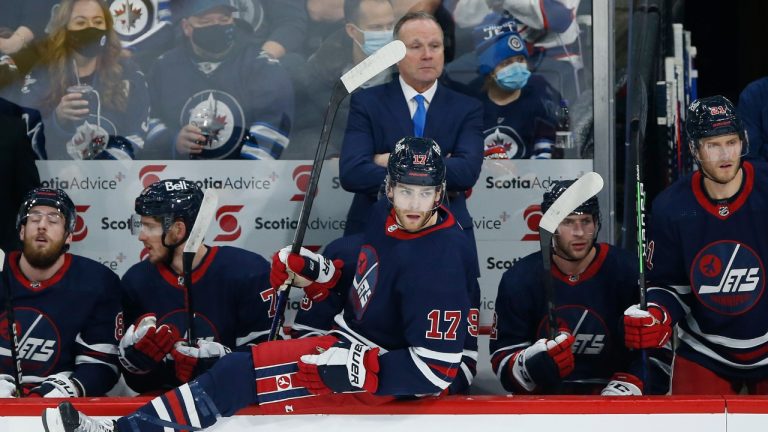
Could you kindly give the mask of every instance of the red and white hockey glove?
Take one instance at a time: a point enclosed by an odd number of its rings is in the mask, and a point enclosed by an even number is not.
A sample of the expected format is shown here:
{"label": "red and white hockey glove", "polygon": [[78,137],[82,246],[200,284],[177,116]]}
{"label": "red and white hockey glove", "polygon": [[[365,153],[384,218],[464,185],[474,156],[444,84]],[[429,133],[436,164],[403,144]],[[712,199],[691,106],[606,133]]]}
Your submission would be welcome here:
{"label": "red and white hockey glove", "polygon": [[215,362],[221,357],[232,352],[229,348],[217,342],[209,341],[202,339],[198,339],[195,346],[189,346],[187,342],[182,340],[177,342],[171,352],[174,362],[175,375],[178,380],[185,383],[211,368]]}
{"label": "red and white hockey glove", "polygon": [[331,260],[304,248],[300,248],[300,254],[291,253],[291,246],[286,246],[276,253],[273,257],[270,277],[270,281],[273,287],[277,288],[289,283],[302,288],[309,299],[313,301],[323,301],[329,294],[329,290],[334,287],[341,275],[341,270],[344,264],[342,260]]}
{"label": "red and white hockey glove", "polygon": [[637,396],[642,395],[643,384],[641,380],[634,375],[626,373],[615,373],[611,378],[611,380],[601,392],[601,396]]}
{"label": "red and white hockey glove", "polygon": [[638,305],[631,306],[625,311],[624,316],[625,343],[628,348],[636,349],[653,348],[661,348],[668,342],[672,334],[671,319],[668,313],[660,306],[653,304],[649,304],[647,311],[641,310]]}
{"label": "red and white hockey glove", "polygon": [[557,335],[554,340],[541,339],[529,347],[514,354],[510,361],[513,362],[512,373],[514,380],[527,391],[532,391],[538,386],[549,387],[559,384],[561,380],[572,372],[575,366],[572,346],[575,340],[571,334],[562,332]]}
{"label": "red and white hockey glove", "polygon": [[299,370],[294,379],[295,385],[304,387],[314,394],[323,394],[362,390],[372,393],[377,391],[379,366],[378,360],[379,348],[372,348],[364,344],[348,342],[344,340],[338,342],[325,351],[315,355],[302,355],[298,364]]}
{"label": "red and white hockey glove", "polygon": [[145,374],[156,368],[173,348],[175,342],[179,340],[180,336],[176,328],[166,324],[156,327],[156,318],[152,313],[139,317],[126,331],[119,343],[119,359],[124,368],[128,371],[135,374]]}

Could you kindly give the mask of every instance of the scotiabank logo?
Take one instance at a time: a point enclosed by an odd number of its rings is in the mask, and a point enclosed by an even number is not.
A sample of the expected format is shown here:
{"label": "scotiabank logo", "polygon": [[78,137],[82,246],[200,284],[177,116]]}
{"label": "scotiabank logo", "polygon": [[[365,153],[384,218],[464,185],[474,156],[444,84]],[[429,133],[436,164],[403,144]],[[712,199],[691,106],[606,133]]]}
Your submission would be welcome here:
{"label": "scotiabank logo", "polygon": [[76,213],[77,213],[75,226],[73,234],[73,242],[77,242],[85,239],[88,233],[88,229],[84,219],[83,219],[81,215],[86,212],[91,207],[88,205],[75,205]]}
{"label": "scotiabank logo", "polygon": [[526,208],[523,214],[524,220],[530,232],[526,234],[522,237],[521,241],[540,241],[540,236],[538,230],[540,221],[543,215],[539,204],[533,204]]}
{"label": "scotiabank logo", "polygon": [[237,218],[234,214],[240,212],[244,206],[242,205],[224,205],[219,208],[216,213],[216,219],[222,232],[214,238],[214,241],[226,242],[235,240],[239,238],[242,232],[242,229]]}
{"label": "scotiabank logo", "polygon": [[148,165],[143,167],[142,167],[139,173],[139,178],[144,188],[160,180],[160,177],[156,174],[163,172],[167,166],[165,165]]}
{"label": "scotiabank logo", "polygon": [[[312,165],[300,165],[295,168],[293,172],[292,176],[295,182],[297,189],[303,193],[296,194],[291,197],[290,201],[303,201],[306,193],[309,187],[312,168]],[[314,193],[317,194],[317,191]]]}

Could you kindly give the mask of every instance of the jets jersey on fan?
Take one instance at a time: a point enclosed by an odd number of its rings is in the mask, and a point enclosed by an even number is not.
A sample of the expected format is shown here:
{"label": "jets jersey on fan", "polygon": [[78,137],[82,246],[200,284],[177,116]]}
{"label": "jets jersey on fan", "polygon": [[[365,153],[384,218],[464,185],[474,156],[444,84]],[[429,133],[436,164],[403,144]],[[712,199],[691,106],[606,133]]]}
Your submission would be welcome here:
{"label": "jets jersey on fan", "polygon": [[[44,102],[48,95],[51,87],[50,76],[45,68],[35,68],[25,79],[19,104],[26,109],[29,134],[33,147],[41,159],[132,159],[137,151],[143,148],[149,117],[149,97],[147,85],[144,76],[133,63],[127,60],[120,60],[123,70],[121,89],[127,97],[125,110],[114,106],[115,98],[107,93],[97,74],[84,78],[80,77],[80,83],[90,85],[94,91],[83,93],[83,98],[88,101],[89,114],[83,120],[70,124],[60,123],[56,118],[53,108],[44,106]],[[71,81],[69,85],[76,85],[74,71],[70,70]],[[45,125],[44,132],[41,126],[36,124],[39,120]]]}
{"label": "jets jersey on fan", "polygon": [[175,151],[175,139],[181,128],[189,123],[205,128],[212,138],[209,146],[204,148],[200,159],[277,159],[287,145],[293,113],[293,89],[287,74],[279,64],[259,56],[259,49],[255,46],[239,41],[228,55],[221,62],[207,62],[196,58],[187,43],[172,50],[157,59],[149,79],[151,94],[153,120],[148,139],[149,145]]}
{"label": "jets jersey on fan", "polygon": [[466,237],[450,212],[441,207],[437,225],[415,233],[409,233],[397,227],[389,201],[380,199],[375,205],[359,252],[353,280],[342,314],[336,315],[335,322],[338,329],[332,333],[381,348],[378,394],[387,395],[430,394],[440,392],[447,388],[458,374],[468,328],[467,319],[470,307],[468,295],[470,287],[477,282],[472,276],[475,263]]}
{"label": "jets jersey on fan", "polygon": [[553,96],[554,92],[542,78],[533,76],[526,86],[522,88],[520,98],[506,105],[500,106],[490,100],[486,92],[481,92],[478,96],[483,103],[484,109],[483,132],[486,158],[511,159],[550,159],[555,137],[556,120],[555,115],[556,101]]}
{"label": "jets jersey on fan", "polygon": [[764,294],[766,286],[766,260],[768,253],[768,177],[764,163],[743,162],[744,179],[740,191],[729,201],[715,202],[708,198],[698,171],[678,181],[659,195],[654,202],[650,224],[648,301],[663,305],[678,325],[679,346],[678,354],[728,378],[768,378],[768,329],[765,324],[768,313],[768,299]]}
{"label": "jets jersey on fan", "polygon": [[[366,255],[360,255],[360,250],[363,243],[363,233],[353,235],[342,237],[331,242],[324,250],[323,256],[331,260],[340,259],[345,263],[341,277],[329,296],[321,302],[313,302],[305,296],[297,313],[291,333],[292,337],[302,337],[323,335],[334,327],[334,317],[343,310],[345,302],[350,294],[356,274],[358,258]],[[476,373],[477,351],[477,344],[480,294],[479,285],[475,283],[469,287],[470,312],[467,318],[467,334],[465,339],[460,371],[447,390],[450,394],[467,393]]]}
{"label": "jets jersey on fan", "polygon": [[[640,352],[630,352],[624,345],[623,314],[627,307],[638,302],[638,259],[627,252],[599,242],[596,257],[580,275],[565,275],[553,263],[552,270],[555,312],[560,328],[568,328],[575,338],[574,348],[575,370],[564,379],[558,388],[536,389],[537,392],[552,394],[598,394],[615,372],[631,373],[642,380]],[[536,252],[523,258],[503,274],[500,282],[495,307],[495,322],[490,338],[491,365],[506,390],[513,392],[521,391],[512,378],[510,359],[515,352],[526,348],[542,338],[550,338],[547,314],[547,300],[544,288],[541,252]],[[668,350],[653,351],[649,376],[645,383],[644,394],[664,394],[668,391],[671,354]]]}
{"label": "jets jersey on fan", "polygon": [[[65,254],[65,262],[61,269],[50,279],[38,282],[28,280],[19,268],[20,251],[9,253],[0,284],[10,284],[13,307],[18,331],[18,354],[20,359],[25,387],[33,387],[49,376],[59,373],[72,373],[71,378],[80,382],[87,396],[101,396],[113,387],[118,378],[117,343],[120,311],[119,280],[116,274],[97,262],[77,255]],[[0,302],[3,306],[0,316],[0,373],[15,376],[10,350],[10,334],[6,317],[6,286],[0,289]]]}
{"label": "jets jersey on fan", "polygon": [[[260,255],[234,247],[215,246],[209,248],[208,252],[192,274],[192,291],[195,314],[195,337],[216,341],[234,350],[249,350],[248,345],[267,339],[273,311],[273,291],[269,284],[269,263]],[[155,313],[159,325],[168,324],[175,326],[181,335],[187,335],[187,311],[185,307],[185,293],[183,277],[164,264],[155,265],[146,260],[131,267],[122,278],[124,318],[126,328],[144,314]],[[142,392],[180,384],[175,378],[172,365],[167,363],[165,367],[144,375],[134,375],[126,373],[126,380],[133,390]]]}

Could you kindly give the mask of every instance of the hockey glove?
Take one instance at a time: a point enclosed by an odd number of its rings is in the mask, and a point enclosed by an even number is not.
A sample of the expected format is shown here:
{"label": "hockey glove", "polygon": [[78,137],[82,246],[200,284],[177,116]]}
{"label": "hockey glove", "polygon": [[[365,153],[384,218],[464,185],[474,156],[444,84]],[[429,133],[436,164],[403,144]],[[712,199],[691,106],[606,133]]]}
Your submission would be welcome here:
{"label": "hockey glove", "polygon": [[135,374],[145,374],[156,368],[167,354],[173,349],[174,343],[180,339],[180,335],[175,327],[166,324],[156,327],[156,316],[149,314],[141,317],[127,329],[119,344],[119,359],[124,368],[128,371]]}
{"label": "hockey glove", "polygon": [[299,370],[294,379],[295,385],[304,387],[315,395],[363,390],[372,393],[378,388],[378,379],[379,365],[378,360],[379,348],[371,348],[364,344],[339,341],[328,349],[315,355],[302,355],[298,364]]}
{"label": "hockey glove", "polygon": [[340,260],[332,261],[320,255],[303,248],[300,249],[300,254],[292,254],[290,246],[286,246],[273,256],[270,280],[273,287],[277,288],[288,283],[303,288],[308,298],[313,301],[323,301],[329,294],[329,290],[334,287],[341,275],[341,270],[344,263]]}
{"label": "hockey glove", "polygon": [[510,361],[513,362],[512,373],[514,380],[527,391],[532,391],[538,386],[549,387],[559,384],[561,380],[572,372],[575,366],[572,346],[575,340],[573,336],[567,333],[559,333],[554,340],[541,339],[529,347],[514,354]]}
{"label": "hockey glove", "polygon": [[82,386],[74,379],[72,379],[64,373],[59,373],[48,377],[37,387],[33,388],[31,391],[30,396],[41,396],[47,398],[64,398],[85,396]]}
{"label": "hockey glove", "polygon": [[186,341],[180,341],[175,344],[171,354],[174,360],[175,375],[178,380],[185,383],[211,368],[216,361],[221,357],[232,352],[229,348],[217,342],[208,341],[203,339],[198,339],[195,346],[189,346]]}
{"label": "hockey glove", "polygon": [[0,374],[0,398],[13,398],[17,397],[16,381],[14,377],[10,375],[6,374]]}
{"label": "hockey glove", "polygon": [[668,342],[672,334],[671,319],[668,313],[660,306],[650,303],[647,311],[640,310],[639,305],[630,306],[625,312],[624,318],[625,343],[627,347],[635,349],[654,348],[661,348]]}
{"label": "hockey glove", "polygon": [[601,396],[638,396],[642,395],[643,383],[639,378],[631,374],[625,373],[615,373],[611,378],[611,380],[601,392]]}

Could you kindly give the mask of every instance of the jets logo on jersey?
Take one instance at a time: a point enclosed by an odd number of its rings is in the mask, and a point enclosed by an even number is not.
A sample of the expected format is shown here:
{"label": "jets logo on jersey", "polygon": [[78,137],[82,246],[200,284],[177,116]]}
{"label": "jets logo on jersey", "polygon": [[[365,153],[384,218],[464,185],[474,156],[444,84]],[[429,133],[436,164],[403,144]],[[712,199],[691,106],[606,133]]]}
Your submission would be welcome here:
{"label": "jets logo on jersey", "polygon": [[[575,354],[597,355],[603,352],[606,346],[610,341],[609,333],[606,325],[602,317],[592,310],[579,305],[571,305],[565,306],[557,307],[555,312],[558,319],[558,326],[561,328],[567,328],[574,337],[575,341],[572,349]],[[538,337],[543,338],[549,338],[549,328],[547,316],[540,321],[537,332]]]}
{"label": "jets logo on jersey", "polygon": [[508,126],[503,125],[499,125],[484,131],[484,136],[485,154],[487,158],[500,159],[517,159],[526,158],[526,149],[522,139],[516,130]]}
{"label": "jets logo on jersey", "polygon": [[157,19],[154,6],[150,0],[113,0],[109,7],[114,23],[114,28],[122,40],[131,41],[142,35],[155,25]]}
{"label": "jets logo on jersey", "polygon": [[765,284],[765,275],[763,263],[758,255],[749,247],[736,241],[724,240],[709,244],[700,251],[692,262],[690,276],[694,293],[701,303],[716,312],[726,315],[734,315],[744,313],[753,307],[759,300],[764,290]]}
{"label": "jets logo on jersey", "polygon": [[362,246],[358,257],[357,266],[352,289],[349,294],[351,302],[354,306],[355,315],[358,320],[361,319],[377,287],[379,262],[378,264],[378,256],[374,248],[369,245]]}
{"label": "jets logo on jersey", "polygon": [[225,92],[217,90],[206,90],[197,93],[187,100],[181,111],[180,120],[180,125],[192,124],[200,128],[204,134],[210,137],[200,156],[201,159],[224,159],[238,149],[244,134],[245,115],[241,104],[232,96]]}
{"label": "jets logo on jersey", "polygon": [[[218,330],[208,317],[196,311],[194,317],[194,322],[195,334],[197,338],[205,339],[209,341],[214,341],[221,342]],[[181,309],[172,311],[158,319],[158,326],[164,324],[173,325],[186,340],[187,337],[187,323],[188,315],[186,310]]]}
{"label": "jets logo on jersey", "polygon": [[[18,342],[17,353],[21,361],[25,375],[46,376],[50,374],[60,356],[60,333],[50,317],[38,310],[27,307],[18,307],[14,309]],[[7,325],[5,313],[0,316],[1,326],[0,333],[0,370],[10,370],[11,361],[10,340],[11,335]]]}

